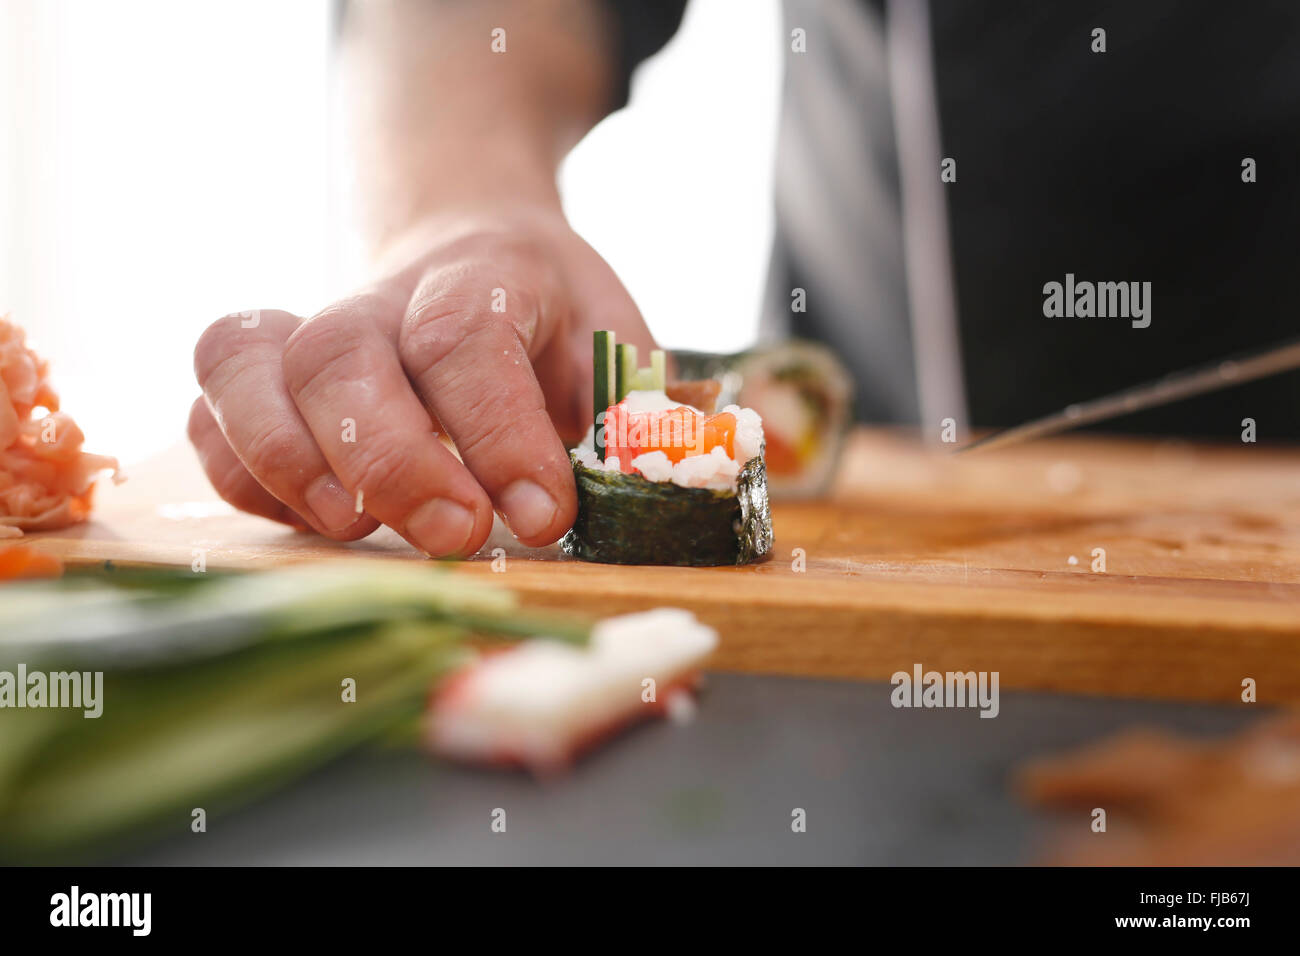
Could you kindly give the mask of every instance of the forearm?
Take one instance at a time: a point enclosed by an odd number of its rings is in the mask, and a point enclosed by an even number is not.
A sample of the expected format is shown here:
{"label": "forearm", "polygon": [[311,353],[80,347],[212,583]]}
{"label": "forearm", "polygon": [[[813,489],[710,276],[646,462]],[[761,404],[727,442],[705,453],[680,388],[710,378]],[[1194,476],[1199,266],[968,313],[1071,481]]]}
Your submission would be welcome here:
{"label": "forearm", "polygon": [[[607,27],[598,0],[500,0],[496,2],[459,2],[455,0],[378,0],[357,3],[350,9],[345,49],[366,218],[376,249],[386,248],[432,215],[476,205],[514,203],[559,207],[555,173],[563,156],[608,109],[612,71]],[[505,52],[493,52],[493,30],[504,29]]]}

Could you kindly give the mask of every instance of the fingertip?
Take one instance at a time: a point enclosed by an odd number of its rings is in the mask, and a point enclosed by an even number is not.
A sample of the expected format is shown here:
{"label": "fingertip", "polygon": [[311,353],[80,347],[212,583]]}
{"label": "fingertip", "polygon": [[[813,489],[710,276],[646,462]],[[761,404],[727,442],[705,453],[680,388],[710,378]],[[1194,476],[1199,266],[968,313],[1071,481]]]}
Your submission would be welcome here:
{"label": "fingertip", "polygon": [[519,542],[531,547],[545,546],[557,540],[572,526],[576,511],[576,502],[573,497],[560,495],[529,478],[520,478],[508,485],[499,495],[499,503],[507,524]]}
{"label": "fingertip", "polygon": [[478,510],[450,498],[436,497],[419,505],[405,521],[405,536],[417,547],[432,557],[466,557],[479,549],[487,537],[482,528],[483,522]]}
{"label": "fingertip", "polygon": [[475,510],[475,524],[464,553],[459,557],[468,557],[476,553],[484,547],[488,540],[494,527],[496,515],[489,502],[485,499]]}
{"label": "fingertip", "polygon": [[352,524],[338,531],[322,532],[324,536],[336,541],[355,541],[366,537],[375,531],[380,526],[380,522],[368,514],[362,514]]}
{"label": "fingertip", "polygon": [[211,413],[207,406],[205,397],[201,395],[192,402],[187,419],[186,434],[191,443],[197,447],[203,437],[209,429],[207,420],[211,418]]}

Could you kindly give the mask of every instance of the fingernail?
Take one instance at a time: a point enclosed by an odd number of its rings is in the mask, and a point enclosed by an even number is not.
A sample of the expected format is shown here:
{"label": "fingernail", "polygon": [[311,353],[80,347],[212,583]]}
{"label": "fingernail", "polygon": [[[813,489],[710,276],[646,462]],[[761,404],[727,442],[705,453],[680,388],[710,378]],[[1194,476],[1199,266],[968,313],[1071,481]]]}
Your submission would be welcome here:
{"label": "fingernail", "polygon": [[304,500],[321,527],[330,532],[337,532],[346,529],[360,517],[355,510],[355,501],[333,474],[325,474],[312,481],[308,486],[304,494]]}
{"label": "fingernail", "polygon": [[526,538],[535,537],[547,529],[553,522],[558,508],[554,499],[536,483],[527,479],[519,479],[508,486],[500,496],[500,506],[512,531],[517,537]]}
{"label": "fingernail", "polygon": [[406,533],[425,551],[434,556],[463,555],[466,551],[475,523],[473,514],[463,506],[451,500],[438,498],[428,501],[415,510],[406,523]]}

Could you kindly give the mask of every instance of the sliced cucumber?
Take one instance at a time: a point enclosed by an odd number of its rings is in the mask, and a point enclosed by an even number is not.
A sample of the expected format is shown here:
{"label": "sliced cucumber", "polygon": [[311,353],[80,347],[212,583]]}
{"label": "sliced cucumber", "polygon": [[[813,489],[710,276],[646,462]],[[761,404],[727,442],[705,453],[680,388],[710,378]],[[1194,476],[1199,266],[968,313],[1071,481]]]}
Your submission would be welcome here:
{"label": "sliced cucumber", "polygon": [[616,348],[616,401],[622,401],[633,387],[637,369],[637,346],[625,344],[618,344]]}
{"label": "sliced cucumber", "polygon": [[615,360],[615,332],[603,330],[593,332],[594,385],[593,390],[593,419],[596,431],[596,450],[602,462],[605,458],[605,445],[601,434],[603,421],[601,417],[608,407],[615,403],[614,392],[616,385]]}

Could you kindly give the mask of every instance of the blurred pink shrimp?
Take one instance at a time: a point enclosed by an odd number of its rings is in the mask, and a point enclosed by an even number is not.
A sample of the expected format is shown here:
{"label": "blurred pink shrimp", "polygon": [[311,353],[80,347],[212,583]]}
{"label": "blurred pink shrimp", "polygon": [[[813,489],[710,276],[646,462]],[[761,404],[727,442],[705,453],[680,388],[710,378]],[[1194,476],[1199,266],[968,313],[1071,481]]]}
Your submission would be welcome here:
{"label": "blurred pink shrimp", "polygon": [[[23,532],[61,528],[85,520],[89,514],[95,477],[106,469],[117,475],[118,461],[110,457],[85,453],[81,449],[85,436],[70,416],[59,411],[58,397],[48,381],[48,363],[26,346],[24,331],[5,316],[0,318],[0,538],[21,536]],[[36,409],[45,409],[46,415],[35,417]]]}

